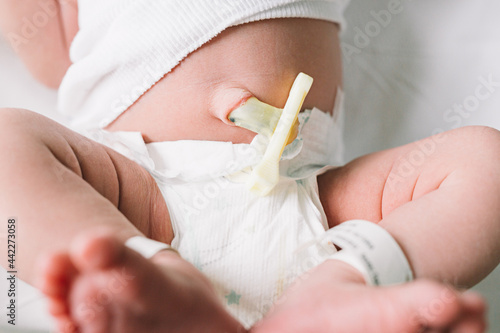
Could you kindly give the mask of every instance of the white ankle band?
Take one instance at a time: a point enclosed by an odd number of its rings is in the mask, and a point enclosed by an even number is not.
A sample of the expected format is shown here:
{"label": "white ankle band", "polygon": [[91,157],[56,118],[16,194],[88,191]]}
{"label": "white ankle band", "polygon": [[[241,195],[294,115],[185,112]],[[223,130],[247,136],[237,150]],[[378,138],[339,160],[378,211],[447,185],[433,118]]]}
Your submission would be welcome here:
{"label": "white ankle band", "polygon": [[404,283],[413,280],[413,275],[410,266],[403,252],[397,243],[387,231],[375,223],[361,220],[351,220],[343,223],[327,231],[327,237],[332,243],[342,249],[328,258],[340,260],[352,266],[361,272],[365,278],[367,284],[378,286]]}
{"label": "white ankle band", "polygon": [[129,239],[125,242],[125,246],[126,246],[142,255],[143,256],[148,259],[152,257],[157,253],[162,250],[166,249],[175,251],[170,245],[153,240],[145,237],[140,236],[136,236]]}

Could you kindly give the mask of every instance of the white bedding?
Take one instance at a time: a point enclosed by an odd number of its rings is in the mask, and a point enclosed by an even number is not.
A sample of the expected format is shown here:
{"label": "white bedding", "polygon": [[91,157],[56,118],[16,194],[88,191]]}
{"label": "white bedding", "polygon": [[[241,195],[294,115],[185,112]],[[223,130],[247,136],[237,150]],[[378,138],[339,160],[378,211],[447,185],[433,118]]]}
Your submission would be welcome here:
{"label": "white bedding", "polygon": [[[452,108],[455,103],[462,103],[473,95],[481,77],[486,78],[490,76],[500,83],[500,22],[497,17],[500,12],[500,2],[493,0],[461,0],[419,1],[401,0],[401,13],[391,15],[391,22],[386,28],[382,27],[379,34],[369,38],[369,46],[359,49],[361,53],[345,57],[344,68],[347,111],[347,127],[346,140],[350,157],[381,149],[398,145],[430,135],[437,129],[450,129],[457,125],[461,126],[479,124],[500,128],[500,87],[488,98],[481,102],[478,108],[470,112],[470,118],[455,119],[458,113],[447,113],[447,109]],[[368,1],[353,0],[347,11],[348,28],[343,37],[343,43],[354,46],[359,29],[376,32],[372,11],[388,10],[389,4],[396,0],[384,0]]]}
{"label": "white bedding", "polygon": [[[418,0],[375,0],[369,1],[353,0],[346,14],[348,27],[342,37],[344,49],[353,52],[344,54],[344,66],[346,102],[346,152],[349,159],[373,151],[400,145],[429,135],[438,130],[447,130],[457,126],[477,124],[500,128],[500,21],[497,17],[500,12],[500,3],[496,0]],[[34,82],[10,49],[0,42],[0,107],[14,106],[27,108],[58,119],[55,113],[55,93]],[[25,284],[20,283],[19,304],[21,308],[18,313],[19,327],[36,328],[48,331],[51,321],[43,313],[43,299]],[[500,269],[498,269],[476,287],[490,302],[490,332],[500,332]],[[483,92],[490,88],[492,93],[486,98],[475,98],[476,88]],[[465,104],[470,111],[459,113],[453,110],[454,104]],[[377,15],[383,24],[379,23],[371,11],[378,13],[382,10],[393,11],[390,16]],[[1,308],[5,295],[5,278],[0,278]],[[359,31],[366,30],[371,34],[362,42]],[[0,323],[0,332],[7,332],[4,319]],[[498,86],[483,84],[484,80],[498,82]],[[5,318],[3,309],[0,318]]]}

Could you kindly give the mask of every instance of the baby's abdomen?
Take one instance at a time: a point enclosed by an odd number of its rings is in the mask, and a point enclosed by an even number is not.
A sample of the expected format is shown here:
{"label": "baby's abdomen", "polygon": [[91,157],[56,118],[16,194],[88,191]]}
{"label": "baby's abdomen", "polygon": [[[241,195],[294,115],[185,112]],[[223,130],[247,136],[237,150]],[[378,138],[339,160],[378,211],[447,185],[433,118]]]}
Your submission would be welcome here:
{"label": "baby's abdomen", "polygon": [[226,141],[236,143],[249,143],[255,134],[244,129],[232,126],[223,119],[231,106],[236,107],[241,95],[231,93],[237,90],[249,93],[265,103],[282,108],[286,101],[293,82],[300,71],[313,77],[315,81],[303,107],[309,109],[316,107],[326,112],[333,110],[337,90],[341,85],[341,60],[337,25],[326,21],[307,19],[274,19],[250,23],[230,28],[191,54],[147,92],[106,129],[113,131],[138,131],[142,133],[146,142],[154,142],[184,140]]}

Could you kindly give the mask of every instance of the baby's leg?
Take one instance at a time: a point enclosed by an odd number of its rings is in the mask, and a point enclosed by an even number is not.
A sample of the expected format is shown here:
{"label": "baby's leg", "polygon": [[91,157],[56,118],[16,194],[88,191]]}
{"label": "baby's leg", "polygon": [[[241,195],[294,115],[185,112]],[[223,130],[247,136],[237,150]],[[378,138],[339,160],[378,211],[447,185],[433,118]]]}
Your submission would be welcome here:
{"label": "baby's leg", "polygon": [[[2,163],[0,171],[0,186],[2,197],[0,208],[4,219],[10,216],[16,217],[18,234],[19,250],[16,254],[20,277],[32,284],[35,277],[34,269],[38,253],[45,251],[67,250],[73,238],[84,230],[88,230],[104,225],[115,231],[117,238],[123,241],[133,236],[143,234],[168,243],[173,238],[169,223],[163,223],[166,216],[168,222],[168,212],[153,179],[144,169],[112,150],[88,139],[40,115],[26,110],[2,109],[0,113],[0,151]],[[152,229],[152,225],[165,225],[163,229]],[[5,265],[3,256],[1,264]]]}
{"label": "baby's leg", "polygon": [[[160,252],[149,261],[123,246],[123,242],[130,237],[142,234],[170,244],[172,233],[165,203],[153,179],[144,169],[112,150],[85,138],[42,116],[25,110],[2,109],[0,113],[0,150],[2,165],[0,172],[0,210],[5,221],[10,217],[16,217],[18,251],[16,255],[16,267],[20,277],[31,283],[35,282],[38,253],[49,251],[54,253],[45,257],[38,283],[49,298],[49,306],[62,331],[68,331],[70,327],[86,322],[86,331],[98,332],[141,332],[144,318],[153,323],[150,329],[173,328],[177,319],[184,324],[183,315],[192,317],[192,311],[196,311],[200,320],[189,320],[194,327],[198,322],[206,328],[209,317],[218,330],[239,326],[223,309],[208,282],[195,268],[172,252],[166,251]],[[86,231],[88,235],[75,244],[74,236]],[[106,236],[96,229],[106,227]],[[176,307],[167,312],[168,304]],[[7,266],[3,256],[1,265]]]}

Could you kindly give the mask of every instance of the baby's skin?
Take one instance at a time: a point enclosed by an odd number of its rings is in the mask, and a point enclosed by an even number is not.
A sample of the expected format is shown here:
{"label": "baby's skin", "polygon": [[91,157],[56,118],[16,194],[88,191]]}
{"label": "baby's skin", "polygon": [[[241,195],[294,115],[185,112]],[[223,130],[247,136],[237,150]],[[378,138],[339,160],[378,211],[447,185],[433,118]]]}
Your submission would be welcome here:
{"label": "baby's skin", "polygon": [[[24,110],[3,109],[0,115],[0,153],[4,162],[0,171],[0,211],[18,213],[23,244],[18,255],[22,278],[37,285],[48,296],[50,309],[61,332],[247,332],[222,306],[208,280],[195,268],[172,251],[161,251],[148,261],[123,245],[126,239],[140,234],[169,244],[174,236],[171,225],[165,222],[168,210],[154,181],[145,170],[112,150],[89,140],[43,117]],[[482,332],[485,328],[485,304],[479,296],[455,289],[472,286],[486,276],[499,263],[500,203],[500,134],[491,128],[473,127],[453,131],[404,146],[366,156],[318,177],[320,194],[331,228],[348,219],[360,218],[378,223],[392,234],[407,256],[418,281],[393,287],[368,287],[360,273],[344,262],[329,260],[298,278],[266,316],[249,330],[254,333],[299,332]],[[121,116],[107,129],[141,131],[147,142],[186,139],[250,142],[255,133],[233,126],[226,116],[250,95],[276,107],[283,106],[294,78],[301,71],[313,76],[316,81],[303,107],[316,107],[331,113],[341,78],[338,27],[332,23],[302,19],[281,19],[252,23],[228,29],[212,41],[188,57]],[[414,163],[410,172],[404,168],[418,151],[425,152],[425,163]],[[59,82],[56,76],[46,82]]]}

